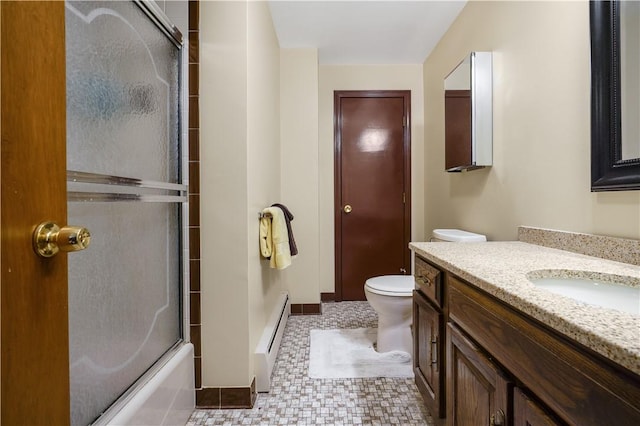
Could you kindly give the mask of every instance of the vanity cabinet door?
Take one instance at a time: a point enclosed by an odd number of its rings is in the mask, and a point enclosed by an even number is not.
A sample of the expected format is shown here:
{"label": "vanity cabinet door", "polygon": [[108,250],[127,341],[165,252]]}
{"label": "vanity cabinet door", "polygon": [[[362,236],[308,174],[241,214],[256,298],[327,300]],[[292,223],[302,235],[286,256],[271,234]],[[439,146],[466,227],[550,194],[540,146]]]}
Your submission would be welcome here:
{"label": "vanity cabinet door", "polygon": [[514,388],[514,426],[558,426],[562,424],[552,419],[537,403],[529,398],[520,388]]}
{"label": "vanity cabinet door", "polygon": [[444,394],[444,347],[442,339],[444,329],[443,320],[443,315],[435,309],[421,292],[414,291],[413,301],[414,355],[413,353],[415,380],[418,388],[422,395],[428,409],[434,419],[443,418],[445,414]]}
{"label": "vanity cabinet door", "polygon": [[447,378],[448,393],[447,398],[447,424],[458,426],[476,426],[480,425],[501,426],[506,426],[511,415],[509,411],[509,401],[511,397],[513,385],[506,375],[467,337],[457,327],[449,322],[447,338],[448,343]]}

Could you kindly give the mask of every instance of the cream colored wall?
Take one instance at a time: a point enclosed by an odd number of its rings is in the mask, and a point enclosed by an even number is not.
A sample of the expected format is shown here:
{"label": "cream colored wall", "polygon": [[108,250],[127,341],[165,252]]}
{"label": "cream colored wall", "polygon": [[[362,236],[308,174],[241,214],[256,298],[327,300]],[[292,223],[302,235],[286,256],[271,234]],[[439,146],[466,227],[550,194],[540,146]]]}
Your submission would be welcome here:
{"label": "cream colored wall", "polygon": [[249,386],[254,376],[253,353],[282,287],[279,278],[259,256],[258,235],[258,212],[280,198],[279,48],[267,4],[263,2],[200,2],[200,49],[201,185],[201,287],[202,347],[202,387],[220,387]]}
{"label": "cream colored wall", "polygon": [[[435,227],[456,227],[486,234],[492,240],[516,240],[517,225],[525,225],[640,239],[640,191],[590,193],[590,82],[589,15],[587,2],[474,2],[468,4],[424,64],[425,134],[425,239]],[[472,51],[494,51],[494,167],[455,175],[444,172],[444,109],[443,80],[460,59]]]}
{"label": "cream colored wall", "polygon": [[[273,26],[267,2],[249,2],[247,19],[248,23],[247,80],[247,142],[248,204],[247,217],[248,229],[247,238],[248,249],[249,293],[250,353],[254,352],[269,317],[283,288],[281,283],[283,272],[270,269],[268,260],[261,260],[258,241],[259,229],[258,213],[280,199],[280,177],[281,173],[280,150],[280,51],[278,42]],[[253,372],[253,363],[248,370]]]}
{"label": "cream colored wall", "polygon": [[445,90],[471,90],[471,73],[470,75],[471,66],[470,61],[468,62],[463,62],[456,66],[452,72],[446,76],[444,82],[444,86]]}
{"label": "cream colored wall", "polygon": [[292,225],[296,242],[300,253],[293,261],[291,266],[282,273],[285,285],[293,303],[320,303],[319,227],[318,170],[318,60],[317,49],[282,49],[280,60],[281,112],[280,116],[281,134],[281,185],[282,201],[291,211],[295,217]]}
{"label": "cream colored wall", "polygon": [[412,187],[411,191],[412,213],[411,240],[422,240],[424,235],[424,193],[423,189],[424,175],[424,132],[423,71],[421,65],[320,65],[319,70],[319,203],[320,255],[320,292],[335,292],[334,237],[334,155],[333,98],[335,90],[411,90],[411,163]]}
{"label": "cream colored wall", "polygon": [[243,2],[200,2],[200,80],[201,166],[201,261],[202,387],[235,386],[248,386],[250,373],[248,267],[247,186],[248,182],[247,145],[248,120],[247,89],[247,5]]}

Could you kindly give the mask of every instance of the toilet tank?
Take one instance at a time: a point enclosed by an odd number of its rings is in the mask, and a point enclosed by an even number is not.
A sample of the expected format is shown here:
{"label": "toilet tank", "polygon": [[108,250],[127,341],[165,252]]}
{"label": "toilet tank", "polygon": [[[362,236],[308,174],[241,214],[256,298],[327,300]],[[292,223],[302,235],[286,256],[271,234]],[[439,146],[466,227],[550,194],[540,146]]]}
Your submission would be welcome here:
{"label": "toilet tank", "polygon": [[486,242],[486,235],[478,234],[462,230],[456,229],[433,229],[433,235],[431,241],[456,242]]}

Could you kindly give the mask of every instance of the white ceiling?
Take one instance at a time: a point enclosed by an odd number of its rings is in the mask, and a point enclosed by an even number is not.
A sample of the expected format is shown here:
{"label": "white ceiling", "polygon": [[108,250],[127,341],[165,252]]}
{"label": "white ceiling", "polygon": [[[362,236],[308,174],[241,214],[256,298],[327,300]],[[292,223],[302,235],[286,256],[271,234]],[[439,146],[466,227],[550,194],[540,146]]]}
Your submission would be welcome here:
{"label": "white ceiling", "polygon": [[435,1],[429,0],[407,1],[398,0],[376,1],[367,0],[353,1],[306,1],[302,0],[292,1],[270,0],[269,4],[279,43],[282,48],[318,48],[319,64],[422,64],[429,54],[466,4],[466,0],[455,0]]}

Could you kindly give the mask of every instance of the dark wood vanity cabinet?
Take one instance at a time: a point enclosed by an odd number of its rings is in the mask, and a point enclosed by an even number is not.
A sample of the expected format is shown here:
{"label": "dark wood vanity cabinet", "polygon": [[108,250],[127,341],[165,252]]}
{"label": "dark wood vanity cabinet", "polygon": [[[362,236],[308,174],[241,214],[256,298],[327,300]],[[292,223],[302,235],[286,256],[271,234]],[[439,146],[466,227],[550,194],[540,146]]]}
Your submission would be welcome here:
{"label": "dark wood vanity cabinet", "polygon": [[415,291],[413,299],[414,337],[414,371],[416,383],[432,416],[438,418],[443,418],[445,414],[444,398],[441,397],[445,375],[442,365],[444,360],[444,347],[443,330],[444,326],[443,315],[431,305],[422,293]]}
{"label": "dark wood vanity cabinet", "polygon": [[436,422],[445,417],[444,381],[445,377],[445,336],[444,332],[445,322],[442,307],[442,283],[440,271],[427,263],[423,259],[416,257],[414,274],[417,290],[414,291],[413,300],[413,307],[414,371],[416,384],[422,395],[426,405]]}
{"label": "dark wood vanity cabinet", "polygon": [[559,426],[563,424],[555,420],[537,403],[534,400],[530,399],[522,389],[515,387],[513,395],[513,412],[514,419],[513,426]]}
{"label": "dark wood vanity cabinet", "polygon": [[506,419],[511,417],[510,406],[510,397],[513,384],[505,374],[469,339],[454,325],[449,322],[447,338],[448,344],[447,382],[448,388],[448,424],[459,426],[492,425],[499,425],[506,426]]}
{"label": "dark wood vanity cabinet", "polygon": [[414,277],[417,289],[436,307],[440,310],[442,309],[444,300],[443,293],[442,273],[439,269],[431,265],[425,260],[419,257],[415,257],[415,268]]}
{"label": "dark wood vanity cabinet", "polygon": [[[435,421],[457,426],[468,425],[548,426],[553,425],[640,425],[640,376],[614,363],[450,273],[416,256],[416,277],[424,270],[438,272],[439,305],[418,289],[414,294],[414,361],[416,382]],[[432,363],[437,360],[439,370],[434,375]]]}

